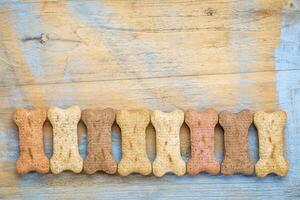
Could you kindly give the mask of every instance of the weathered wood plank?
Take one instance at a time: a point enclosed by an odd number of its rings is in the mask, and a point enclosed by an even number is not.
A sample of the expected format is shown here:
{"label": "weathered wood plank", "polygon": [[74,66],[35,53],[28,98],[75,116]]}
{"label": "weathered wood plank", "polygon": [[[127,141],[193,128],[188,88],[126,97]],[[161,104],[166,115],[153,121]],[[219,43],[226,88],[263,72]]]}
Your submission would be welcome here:
{"label": "weathered wood plank", "polygon": [[[3,123],[1,127],[2,133],[1,138],[5,139],[3,144],[0,144],[1,148],[1,152],[5,155],[1,160],[1,177],[9,180],[1,183],[3,189],[7,188],[16,190],[13,194],[17,196],[26,194],[28,190],[35,191],[36,195],[47,196],[47,192],[42,192],[34,188],[37,183],[44,185],[48,189],[54,187],[57,192],[61,190],[61,194],[65,191],[69,191],[66,196],[70,197],[75,194],[80,195],[76,192],[82,185],[89,185],[92,183],[103,187],[112,192],[114,187],[122,187],[119,192],[119,195],[125,198],[127,192],[135,188],[131,188],[130,184],[147,185],[148,189],[141,189],[141,193],[136,196],[145,196],[149,190],[158,190],[158,188],[151,188],[150,183],[158,183],[163,187],[179,190],[183,189],[193,191],[190,187],[192,188],[199,184],[209,185],[208,190],[213,187],[222,188],[224,193],[228,192],[227,197],[234,194],[235,188],[230,194],[230,187],[236,187],[241,184],[244,189],[249,183],[249,187],[270,187],[272,191],[282,187],[286,190],[290,189],[289,185],[300,178],[297,171],[297,166],[299,162],[297,151],[295,153],[297,142],[294,134],[289,135],[286,141],[287,145],[287,156],[293,159],[290,174],[287,178],[282,178],[271,176],[261,180],[255,177],[245,177],[241,176],[227,177],[220,176],[214,177],[204,175],[200,175],[195,178],[186,176],[179,178],[169,175],[161,180],[153,177],[148,177],[144,178],[138,175],[131,176],[127,178],[122,178],[114,176],[108,176],[101,174],[95,176],[77,175],[67,173],[60,176],[49,175],[43,176],[32,174],[22,177],[16,176],[14,166],[18,154],[17,137],[16,129],[11,120],[11,116],[14,106],[7,104],[2,104],[0,109]],[[145,87],[141,93],[139,86],[134,86],[134,80],[128,81],[113,81],[105,84],[99,84],[99,82],[73,83],[69,86],[65,84],[53,84],[38,86],[41,90],[50,91],[54,99],[61,96],[62,100],[56,100],[53,104],[49,100],[48,105],[55,105],[60,104],[64,107],[74,104],[78,104],[84,107],[112,106],[116,108],[135,108],[137,102],[145,102],[144,93],[151,89],[151,82],[157,82],[157,79],[151,79],[141,85],[148,86],[149,84],[150,88]],[[224,101],[214,102],[210,100],[198,103],[201,96],[203,96],[201,90],[197,85],[201,85],[205,91],[212,81],[210,76],[189,81],[196,87],[187,87],[180,83],[176,85],[168,83],[163,84],[165,80],[160,80],[163,87],[170,87],[170,91],[178,87],[187,93],[184,99],[177,98],[180,96],[170,97],[172,101],[164,105],[161,101],[156,108],[154,101],[160,101],[160,98],[150,100],[149,104],[145,104],[139,105],[151,108],[170,109],[176,106],[179,106],[184,109],[190,106],[189,103],[195,104],[198,109],[208,106],[214,106],[220,109],[225,108],[232,110],[237,110],[247,105],[247,101],[243,104],[233,101],[229,106],[223,102],[230,102],[225,97]],[[127,98],[132,100],[133,104],[125,103],[122,105],[111,95],[104,93],[106,87],[113,89],[116,94],[118,90],[122,91],[126,87],[130,88]],[[268,77],[273,75],[266,73],[255,73],[252,77],[248,77],[249,81],[256,84],[267,87],[272,83]],[[223,75],[216,75],[222,77],[222,81],[215,77],[213,78],[216,89],[222,85],[226,89],[225,83],[233,83],[239,80],[239,75],[227,75],[230,81],[223,81],[227,78]],[[154,135],[153,126],[147,130],[148,136],[148,152],[152,161],[155,155],[154,148]],[[114,155],[120,160],[120,152],[119,129],[115,126],[113,135]],[[257,161],[257,148],[256,135],[251,128],[250,139],[252,160]],[[45,128],[46,134],[46,152],[49,157],[52,151],[51,142],[51,128],[48,122]],[[86,154],[85,149],[86,141],[84,128],[81,123],[79,127],[80,141],[80,149],[83,156]],[[255,105],[248,103],[253,109],[268,108],[272,109],[276,102],[266,100]],[[293,78],[294,90],[299,90],[300,85],[295,84],[299,78],[292,72],[278,72],[279,76]],[[16,96],[3,95],[5,97],[21,103],[17,106],[32,106],[30,99],[24,100],[20,99]],[[220,160],[222,157],[222,138],[220,132],[216,140],[216,150]],[[185,135],[180,139],[187,144],[182,144],[182,152],[184,156],[188,155],[188,136]],[[281,106],[292,105],[300,100],[298,96],[292,100],[287,99],[274,107]],[[76,89],[77,96],[71,102],[64,100],[64,96],[71,96],[66,92],[69,90],[75,92],[71,88]],[[5,94],[5,90],[18,94],[18,87],[13,86],[8,89],[2,88],[0,94]],[[23,86],[29,88],[25,91],[37,91],[34,86]],[[256,93],[252,93],[252,98],[258,97],[260,92],[256,90]],[[261,191],[254,193],[263,198],[265,194]],[[99,88],[99,92],[89,91],[89,88]],[[229,92],[229,99],[239,95]],[[55,94],[55,91],[66,91],[64,95],[60,94]],[[277,191],[279,197],[283,197],[286,193]],[[193,98],[193,89],[197,89],[195,100]],[[182,135],[188,133],[185,126],[182,131]],[[294,107],[287,107],[292,110],[298,110],[295,104]],[[93,92],[94,95],[86,99],[87,95]],[[204,193],[204,189],[201,189],[196,194]],[[286,186],[281,186],[280,181],[286,183]],[[173,77],[173,83],[179,80]],[[103,194],[98,189],[97,195]],[[293,133],[294,129],[288,131],[288,133]],[[80,194],[87,196],[89,192]],[[241,193],[238,197],[242,197],[245,193]],[[21,183],[21,188],[15,187]],[[102,98],[110,95],[109,99]],[[184,193],[187,197],[193,193],[189,194]],[[188,79],[182,81],[189,83]],[[274,181],[279,185],[275,187]],[[111,194],[105,193],[109,198]],[[166,192],[172,192],[168,188]],[[73,178],[72,184],[69,180]],[[261,89],[261,94],[265,91]],[[86,191],[85,186],[82,190]],[[1,102],[10,102],[7,100]],[[121,102],[127,102],[125,99]],[[289,113],[292,111],[286,109]],[[65,189],[59,189],[61,186]],[[188,95],[190,91],[192,95]],[[88,105],[86,101],[90,101]],[[165,105],[173,105],[169,107]],[[291,119],[295,119],[293,115]],[[107,186],[106,182],[110,182]],[[79,102],[86,102],[82,104]]]}
{"label": "weathered wood plank", "polygon": [[[83,81],[130,79],[173,76],[177,77],[194,75],[240,73],[262,71],[274,71],[273,49],[278,45],[281,23],[282,1],[261,1],[251,4],[240,1],[188,1],[176,2],[124,1],[113,2],[107,1],[68,2],[50,1],[42,1],[22,3],[4,3],[1,10],[4,20],[2,24],[0,42],[3,46],[2,65],[12,69],[3,71],[5,78],[1,80],[1,85],[15,84],[56,83]],[[47,34],[50,39],[41,44],[39,38],[42,33]],[[298,65],[292,68],[299,69]]]}

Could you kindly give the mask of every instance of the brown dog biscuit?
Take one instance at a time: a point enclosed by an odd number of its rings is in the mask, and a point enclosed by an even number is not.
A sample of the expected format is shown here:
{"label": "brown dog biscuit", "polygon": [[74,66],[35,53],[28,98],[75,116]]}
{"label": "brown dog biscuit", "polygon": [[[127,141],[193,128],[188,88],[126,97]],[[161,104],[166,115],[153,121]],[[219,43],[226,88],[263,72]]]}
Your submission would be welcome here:
{"label": "brown dog biscuit", "polygon": [[53,154],[50,160],[50,167],[53,174],[58,174],[65,170],[70,170],[76,173],[81,173],[83,166],[83,160],[79,153],[78,144],[77,125],[81,117],[81,109],[77,106],[73,106],[65,110],[55,107],[53,107],[48,110],[48,117],[53,127]]}
{"label": "brown dog biscuit", "polygon": [[195,175],[202,171],[206,172],[210,174],[218,174],[220,170],[220,165],[217,161],[215,156],[214,147],[214,129],[218,121],[218,113],[213,109],[207,109],[206,111],[200,112],[190,109],[185,113],[185,123],[189,126],[190,130],[191,140],[191,157],[187,164],[187,173],[190,175]]}
{"label": "brown dog biscuit", "polygon": [[249,110],[245,109],[238,113],[233,113],[226,111],[221,112],[219,116],[219,124],[223,127],[224,131],[224,138],[225,150],[224,159],[221,165],[221,172],[225,175],[231,175],[235,173],[242,173],[246,175],[251,175],[254,171],[254,166],[251,161],[249,156],[248,143],[248,130],[252,122],[252,114]]}
{"label": "brown dog biscuit", "polygon": [[122,158],[118,166],[118,173],[122,176],[126,176],[134,172],[139,173],[143,175],[147,175],[151,173],[152,170],[151,163],[147,156],[146,149],[146,128],[150,121],[150,115],[148,110],[142,109],[137,110],[122,110],[117,112],[116,119],[117,124],[121,127],[122,145]]}
{"label": "brown dog biscuit", "polygon": [[117,168],[117,164],[115,160],[112,155],[112,137],[111,128],[114,122],[115,118],[115,113],[113,109],[107,108],[103,110],[97,110],[87,109],[82,111],[82,119],[87,126],[88,138],[88,145],[87,150],[88,154],[84,162],[84,172],[88,174],[92,174],[98,171],[103,171],[109,174],[114,174]]}
{"label": "brown dog biscuit", "polygon": [[287,117],[286,113],[280,110],[275,112],[270,113],[266,113],[262,111],[255,112],[254,117],[254,123],[258,131],[259,143],[259,155],[260,159],[255,166],[255,170],[258,177],[263,177],[270,173],[275,173],[280,176],[286,176],[288,172],[288,163],[284,156],[284,146],[283,141],[284,129]]}
{"label": "brown dog biscuit", "polygon": [[39,173],[49,173],[49,160],[44,152],[43,131],[43,125],[47,117],[47,109],[39,108],[31,110],[20,108],[15,110],[13,117],[14,121],[17,125],[19,130],[19,139],[20,155],[16,163],[16,169],[18,173],[23,174],[27,173],[31,171],[35,171]]}
{"label": "brown dog biscuit", "polygon": [[180,154],[180,129],[184,121],[184,112],[180,110],[176,110],[170,113],[165,113],[158,110],[154,110],[151,115],[151,121],[156,131],[156,151],[157,151],[155,160],[153,164],[153,172],[155,176],[161,177],[166,173],[171,172],[179,176],[184,175],[186,171],[186,165]]}

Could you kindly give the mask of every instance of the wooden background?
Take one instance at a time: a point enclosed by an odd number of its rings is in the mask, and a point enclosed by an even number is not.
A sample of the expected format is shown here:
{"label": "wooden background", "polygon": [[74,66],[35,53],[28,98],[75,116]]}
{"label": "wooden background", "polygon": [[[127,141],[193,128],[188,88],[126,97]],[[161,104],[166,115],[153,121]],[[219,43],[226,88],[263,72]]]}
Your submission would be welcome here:
{"label": "wooden background", "polygon": [[[300,1],[270,0],[159,0],[62,1],[38,0],[27,1],[13,0],[0,0],[0,199],[32,198],[41,199],[170,199],[213,199],[217,198],[232,199],[300,199],[300,193]],[[179,177],[169,174],[161,178],[132,175],[128,177],[111,176],[100,173],[91,176],[83,174],[76,175],[68,172],[58,175],[40,175],[33,173],[23,176],[18,176],[15,171],[15,162],[18,157],[18,133],[12,121],[12,112],[17,107],[58,106],[65,108],[76,104],[82,108],[111,107],[116,109],[145,107],[151,109],[170,111],[176,108],[185,109],[190,107],[200,109],[211,107],[221,110],[237,111],[244,108],[270,110],[278,108],[284,109],[288,114],[288,122],[285,135],[286,153],[290,166],[289,176],[285,177],[269,176],[265,178],[249,177],[238,175],[228,177],[203,174],[193,177],[185,176]],[[189,131],[184,124],[181,131],[181,149],[183,157],[187,160],[189,153]],[[250,127],[249,144],[253,162],[258,161],[257,136],[254,127]],[[155,156],[155,133],[151,125],[147,130],[147,151],[152,161]],[[121,156],[119,128],[114,124],[113,143],[113,154],[119,161]],[[84,124],[80,123],[78,131],[81,156],[86,157],[86,136]],[[47,155],[51,157],[52,147],[52,137],[51,126],[48,121],[45,126],[45,143]],[[216,131],[216,152],[218,159],[222,161],[223,143],[222,130],[218,127]]]}

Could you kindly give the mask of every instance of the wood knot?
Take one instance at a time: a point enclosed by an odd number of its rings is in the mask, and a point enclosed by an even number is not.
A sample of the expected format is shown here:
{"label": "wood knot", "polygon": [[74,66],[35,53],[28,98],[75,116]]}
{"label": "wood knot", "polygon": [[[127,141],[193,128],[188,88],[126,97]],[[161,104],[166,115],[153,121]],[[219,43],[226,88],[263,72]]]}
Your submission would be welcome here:
{"label": "wood knot", "polygon": [[45,44],[49,39],[49,35],[45,33],[41,33],[40,36],[30,37],[26,37],[23,39],[22,40],[23,42],[32,41],[37,41],[41,43],[41,44]]}
{"label": "wood knot", "polygon": [[295,0],[292,0],[288,1],[286,5],[287,9],[293,10],[297,10],[298,8],[297,2],[293,1]]}
{"label": "wood knot", "polygon": [[212,16],[216,14],[216,10],[212,8],[209,8],[204,11],[207,16]]}
{"label": "wood knot", "polygon": [[41,44],[45,44],[49,39],[49,35],[45,33],[42,33],[40,36],[40,42]]}

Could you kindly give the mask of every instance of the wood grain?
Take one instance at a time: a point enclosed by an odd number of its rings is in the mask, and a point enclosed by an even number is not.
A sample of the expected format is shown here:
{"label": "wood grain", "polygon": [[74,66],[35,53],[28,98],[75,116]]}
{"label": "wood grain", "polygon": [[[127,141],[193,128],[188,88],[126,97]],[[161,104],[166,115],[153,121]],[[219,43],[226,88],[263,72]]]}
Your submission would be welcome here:
{"label": "wood grain", "polygon": [[[298,199],[300,195],[299,191],[300,169],[300,135],[300,61],[300,0],[257,0],[253,1],[239,0],[204,0],[200,1],[178,0],[151,1],[147,0],[85,1],[48,1],[44,0],[26,1],[13,1],[1,0],[0,5],[0,176],[0,198],[14,199],[27,198],[56,199],[60,198],[71,199],[93,198],[102,199],[120,198],[125,199],[196,199],[200,197],[208,199],[267,199]],[[15,173],[15,162],[18,156],[18,138],[17,129],[12,120],[12,112],[16,107],[59,106],[64,108],[77,104],[82,108],[111,107],[117,109],[147,108],[168,111],[178,108],[185,110],[189,107],[200,110],[210,106],[220,110],[238,111],[244,108],[271,110],[280,107],[288,113],[288,120],[285,137],[286,155],[290,163],[290,174],[283,178],[271,175],[263,179],[238,175],[228,177],[200,174],[195,177],[167,175],[161,178],[132,175],[128,177],[111,176],[100,173],[91,176],[83,174],[76,175],[67,172],[58,176],[30,174],[21,177]],[[181,129],[181,153],[186,161],[189,155],[189,131],[185,123]],[[152,162],[155,156],[155,134],[153,126],[149,125],[147,129],[147,151]],[[249,140],[251,158],[255,163],[258,158],[256,131],[252,125],[250,129]],[[113,130],[113,153],[117,160],[121,158],[119,127],[115,124]],[[223,148],[223,134],[219,125],[216,129],[215,147],[218,160],[222,160]],[[86,157],[86,129],[81,121],[78,127],[80,154]],[[52,130],[48,121],[44,127],[46,152],[49,158],[52,153]]]}

